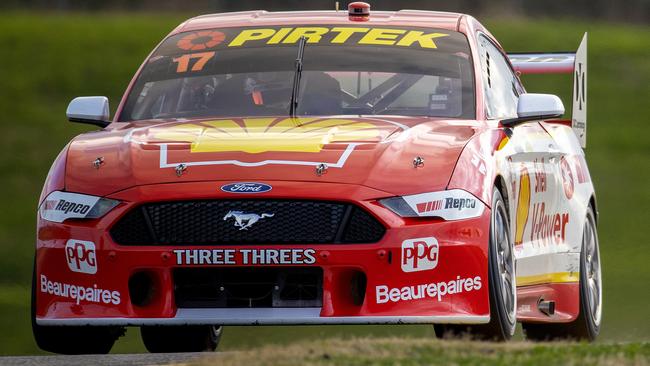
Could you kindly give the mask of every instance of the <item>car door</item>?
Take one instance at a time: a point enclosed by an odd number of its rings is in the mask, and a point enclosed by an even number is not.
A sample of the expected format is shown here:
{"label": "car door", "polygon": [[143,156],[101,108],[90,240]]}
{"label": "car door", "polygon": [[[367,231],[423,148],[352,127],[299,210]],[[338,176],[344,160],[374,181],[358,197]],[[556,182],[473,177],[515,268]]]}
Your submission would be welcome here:
{"label": "car door", "polygon": [[[511,185],[508,198],[510,210],[511,233],[515,248],[517,279],[517,285],[521,286],[545,282],[553,271],[554,260],[552,255],[558,251],[557,243],[562,236],[568,217],[558,213],[559,164],[560,153],[554,140],[538,121],[530,121],[505,130],[509,138],[501,153],[506,163],[504,169],[508,170]],[[499,48],[486,36],[481,34],[478,38],[487,118],[495,120],[516,117],[518,97],[524,90],[506,58]]]}

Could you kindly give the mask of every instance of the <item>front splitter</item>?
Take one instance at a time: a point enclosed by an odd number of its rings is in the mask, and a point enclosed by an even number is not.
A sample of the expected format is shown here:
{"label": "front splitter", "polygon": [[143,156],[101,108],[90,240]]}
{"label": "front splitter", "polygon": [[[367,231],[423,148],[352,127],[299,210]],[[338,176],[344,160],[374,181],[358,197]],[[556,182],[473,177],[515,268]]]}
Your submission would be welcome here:
{"label": "front splitter", "polygon": [[178,309],[176,316],[169,318],[125,318],[121,317],[101,318],[74,318],[62,319],[36,318],[37,325],[48,326],[132,326],[155,325],[275,325],[310,325],[367,324],[484,324],[489,322],[490,316],[469,315],[455,316],[366,316],[320,317],[321,308],[241,308],[219,309]]}

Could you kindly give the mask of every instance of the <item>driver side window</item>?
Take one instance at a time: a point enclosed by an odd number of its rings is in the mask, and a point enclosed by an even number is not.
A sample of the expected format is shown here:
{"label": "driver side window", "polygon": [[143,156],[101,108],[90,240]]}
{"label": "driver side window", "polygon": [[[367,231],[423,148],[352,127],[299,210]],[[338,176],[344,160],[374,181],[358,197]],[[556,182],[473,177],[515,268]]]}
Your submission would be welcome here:
{"label": "driver side window", "polygon": [[518,97],[523,91],[518,79],[503,54],[486,36],[479,35],[479,49],[481,61],[481,67],[483,82],[483,88],[486,105],[486,112],[489,119],[499,119],[513,117],[517,117],[517,105]]}

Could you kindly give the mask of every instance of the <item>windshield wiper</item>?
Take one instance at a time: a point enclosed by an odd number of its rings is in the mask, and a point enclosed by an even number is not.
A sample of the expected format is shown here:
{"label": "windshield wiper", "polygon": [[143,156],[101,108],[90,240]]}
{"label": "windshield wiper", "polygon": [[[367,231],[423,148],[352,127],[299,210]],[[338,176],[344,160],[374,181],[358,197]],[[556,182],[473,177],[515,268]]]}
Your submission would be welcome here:
{"label": "windshield wiper", "polygon": [[295,67],[293,83],[292,94],[291,96],[289,113],[291,117],[295,117],[298,104],[298,96],[300,84],[303,62],[304,50],[306,42],[306,36],[301,36],[298,42],[298,53],[297,57],[295,61]]}

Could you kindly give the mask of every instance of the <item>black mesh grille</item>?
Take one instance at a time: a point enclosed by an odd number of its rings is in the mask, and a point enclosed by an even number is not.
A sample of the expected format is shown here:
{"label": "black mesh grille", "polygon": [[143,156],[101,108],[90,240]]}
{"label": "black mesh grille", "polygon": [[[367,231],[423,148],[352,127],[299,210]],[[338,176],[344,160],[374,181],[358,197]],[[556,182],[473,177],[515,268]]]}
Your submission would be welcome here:
{"label": "black mesh grille", "polygon": [[314,244],[337,243],[370,243],[379,241],[385,232],[384,226],[363,210],[353,205],[344,203],[319,201],[277,200],[213,200],[211,201],[187,201],[152,203],[135,208],[122,217],[112,228],[110,232],[113,239],[116,243],[124,245],[234,245],[257,244]]}
{"label": "black mesh grille", "polygon": [[135,243],[139,242],[144,243],[152,243],[153,241],[152,231],[145,218],[145,215],[142,208],[136,208],[123,217],[111,232],[113,240],[118,243]]}
{"label": "black mesh grille", "polygon": [[367,238],[382,238],[385,229],[379,222],[364,211],[357,207],[352,208],[352,213],[348,221],[349,223],[346,227],[341,241],[348,243],[362,243],[367,242]]}

